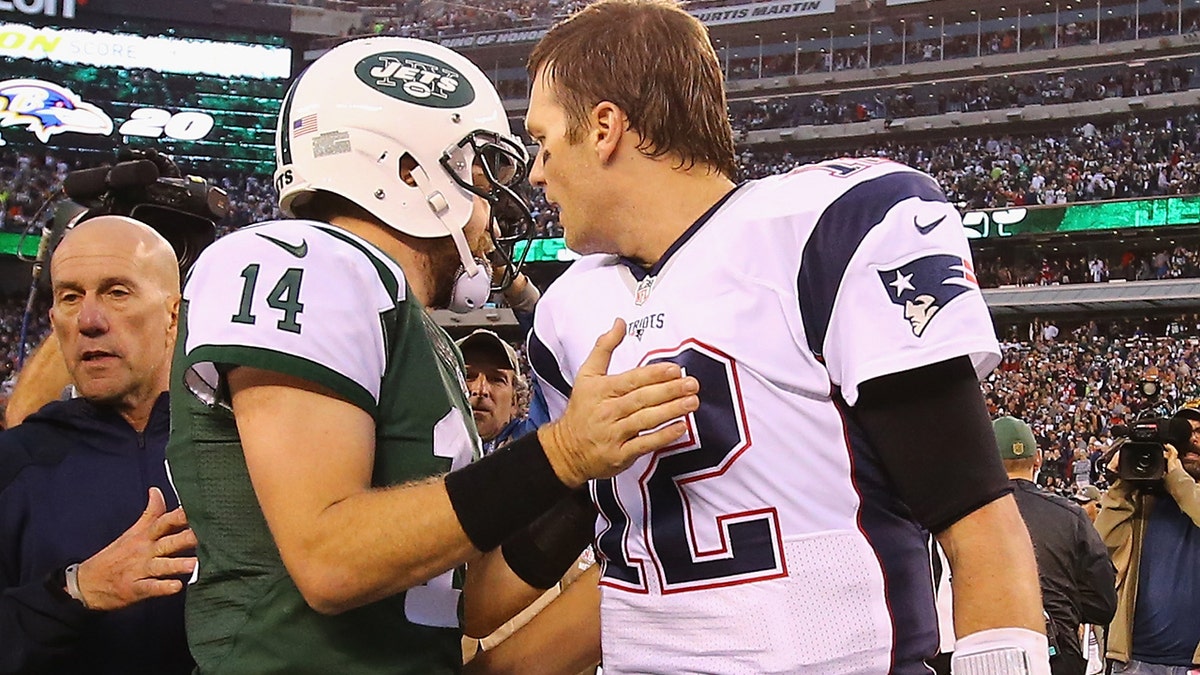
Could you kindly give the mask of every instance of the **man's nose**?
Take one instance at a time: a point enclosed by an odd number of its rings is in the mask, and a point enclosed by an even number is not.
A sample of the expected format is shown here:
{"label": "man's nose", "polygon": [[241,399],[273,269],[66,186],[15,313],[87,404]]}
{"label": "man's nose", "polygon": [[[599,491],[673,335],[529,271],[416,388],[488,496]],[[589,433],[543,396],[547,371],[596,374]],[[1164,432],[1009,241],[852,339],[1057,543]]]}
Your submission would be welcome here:
{"label": "man's nose", "polygon": [[105,309],[100,301],[93,294],[87,294],[81,303],[78,319],[80,333],[89,337],[99,336],[107,332],[109,327]]}
{"label": "man's nose", "polygon": [[468,380],[468,391],[474,396],[479,396],[490,395],[490,389],[487,383],[487,378],[483,374],[479,374]]}
{"label": "man's nose", "polygon": [[529,173],[529,181],[532,186],[537,187],[545,187],[544,165],[542,158],[543,154],[540,150],[535,156]]}

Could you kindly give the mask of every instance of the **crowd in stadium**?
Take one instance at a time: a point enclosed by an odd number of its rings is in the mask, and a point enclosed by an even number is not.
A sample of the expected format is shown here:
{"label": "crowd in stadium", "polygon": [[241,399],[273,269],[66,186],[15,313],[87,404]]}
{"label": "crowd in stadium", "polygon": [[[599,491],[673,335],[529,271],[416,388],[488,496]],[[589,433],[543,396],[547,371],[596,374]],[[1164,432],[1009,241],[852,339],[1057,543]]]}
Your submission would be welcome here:
{"label": "crowd in stadium", "polygon": [[529,27],[549,26],[555,19],[567,15],[587,3],[576,0],[552,0],[548,2],[533,0],[480,0],[467,4],[439,2],[423,2],[419,0],[404,0],[388,4],[383,14],[365,22],[350,34],[382,34],[424,38],[465,33]]}
{"label": "crowd in stadium", "polygon": [[[806,46],[802,38],[800,49],[787,54],[763,55],[761,72],[757,55],[729,59],[728,74],[731,80],[830,71],[857,70],[948,59],[969,58],[1018,52],[1018,36],[1015,30],[968,32],[931,39],[900,39],[902,26],[889,26],[892,35],[889,40],[855,48],[829,50],[814,39]],[[1101,43],[1105,43],[1200,31],[1200,10],[1184,10],[1182,22],[1170,11],[1155,14],[1143,13],[1137,23],[1130,17],[1108,18],[1100,22]],[[1048,25],[1028,26],[1020,35],[1020,52],[1095,44],[1096,26],[1095,21],[1064,22],[1055,29]],[[937,29],[940,24],[931,20],[930,29]]]}
{"label": "crowd in stadium", "polygon": [[[962,58],[1094,44],[1098,29],[1101,43],[1147,38],[1200,30],[1200,10],[1185,9],[1182,19],[1169,9],[1159,13],[1141,12],[1137,20],[1130,16],[1118,16],[1096,21],[1065,21],[1055,28],[1045,23],[1052,13],[1026,24],[1024,31],[963,31],[935,39],[906,37],[905,30],[916,31],[915,24],[906,29],[900,24],[888,25],[889,38],[870,46],[829,50],[817,38],[786,54],[762,56],[754,55],[727,59],[729,79],[736,79],[870,68],[946,59]],[[467,4],[405,0],[371,10],[370,17],[348,35],[382,34],[429,38],[491,31],[546,27],[587,3],[576,0],[556,0],[536,3],[529,0],[485,0]],[[692,9],[731,4],[727,2],[688,2]],[[939,23],[931,20],[928,29],[938,29]]]}
{"label": "crowd in stadium", "polygon": [[[7,380],[16,371],[21,349],[22,322],[25,316],[27,298],[25,294],[0,295],[0,382],[5,382],[0,387],[0,397],[5,397],[11,383]],[[50,331],[48,314],[49,306],[48,298],[42,297],[35,304],[33,311],[29,313],[25,327],[26,350],[39,343]]]}
{"label": "crowd in stadium", "polygon": [[1038,73],[970,82],[896,87],[881,90],[825,95],[806,95],[731,103],[731,120],[736,130],[753,130],[792,127],[809,124],[835,124],[942,114],[949,112],[969,112],[1087,101],[1181,91],[1190,89],[1191,68],[1179,62],[1155,67],[1124,67],[1114,70],[1096,69],[1076,77]]}
{"label": "crowd in stadium", "polygon": [[[1011,328],[1002,344],[1005,359],[982,384],[991,416],[1011,415],[1029,422],[1047,456],[1041,475],[1044,484],[1063,493],[1071,493],[1079,482],[1095,484],[1104,482],[1098,459],[1112,441],[1114,425],[1128,424],[1145,411],[1169,410],[1196,396],[1195,375],[1200,364],[1200,315],[1186,315],[1164,323],[1129,319],[1107,322],[1089,321],[1068,331],[1048,321]],[[1137,386],[1148,378],[1158,380],[1162,393],[1153,401],[1143,396]],[[1077,477],[1074,464],[1082,457],[1089,461]]]}
{"label": "crowd in stadium", "polygon": [[981,286],[987,288],[1006,286],[1021,286],[1096,283],[1102,283],[1115,280],[1134,281],[1191,278],[1200,277],[1200,253],[1185,246],[1165,247],[1160,246],[1143,250],[1129,249],[1113,256],[1049,253],[1033,256],[1023,261],[1010,260],[1005,257],[977,254],[975,258],[975,271]]}
{"label": "crowd in stadium", "polygon": [[[1142,119],[1135,116],[1095,123],[1085,120],[1054,133],[964,136],[935,141],[884,141],[847,147],[844,154],[892,158],[934,175],[952,201],[964,208],[987,208],[1196,193],[1199,189],[1195,148],[1200,137],[1200,118],[1194,110],[1163,120]],[[789,151],[765,151],[746,148],[739,159],[746,178],[756,178],[788,170],[795,166],[844,153],[813,154]]]}

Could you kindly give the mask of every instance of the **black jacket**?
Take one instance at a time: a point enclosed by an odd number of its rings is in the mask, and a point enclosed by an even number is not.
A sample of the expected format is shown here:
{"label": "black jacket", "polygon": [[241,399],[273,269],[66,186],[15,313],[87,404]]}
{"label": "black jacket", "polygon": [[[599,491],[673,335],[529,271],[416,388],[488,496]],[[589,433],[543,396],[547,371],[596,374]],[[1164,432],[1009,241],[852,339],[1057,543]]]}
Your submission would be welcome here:
{"label": "black jacket", "polygon": [[[1034,545],[1044,608],[1053,623],[1058,650],[1064,657],[1077,661],[1083,659],[1077,630],[1081,624],[1108,625],[1116,609],[1115,571],[1103,541],[1083,510],[1073,502],[1043,490],[1028,480],[1012,479],[1013,493]],[[1084,672],[1080,664],[1079,675]]]}
{"label": "black jacket", "polygon": [[50,403],[13,429],[0,433],[0,673],[152,673],[156,674],[189,673],[193,667],[186,645],[183,624],[183,594],[144,601],[115,612],[91,612],[75,601],[52,591],[46,580],[51,572],[94,555],[128,529],[145,510],[149,486],[159,486],[170,510],[179,504],[166,476],[164,453],[169,431],[167,395],[163,394],[155,405],[145,432],[138,434],[117,412],[81,399]]}

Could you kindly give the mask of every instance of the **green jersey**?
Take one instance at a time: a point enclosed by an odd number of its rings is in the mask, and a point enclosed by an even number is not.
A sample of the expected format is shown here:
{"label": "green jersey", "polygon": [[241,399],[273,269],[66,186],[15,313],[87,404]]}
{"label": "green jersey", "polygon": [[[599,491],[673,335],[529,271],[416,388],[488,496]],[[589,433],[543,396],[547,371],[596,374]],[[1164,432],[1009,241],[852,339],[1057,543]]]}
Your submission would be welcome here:
{"label": "green jersey", "polygon": [[320,615],[307,605],[282,562],[251,484],[224,377],[233,366],[249,366],[296,376],[324,386],[371,414],[375,422],[373,486],[390,486],[437,475],[469,463],[480,451],[458,353],[449,337],[412,297],[398,265],[373,245],[342,230],[320,223],[293,220],[270,222],[241,230],[216,241],[199,259],[186,282],[171,381],[172,431],[167,451],[170,474],[199,542],[197,575],[188,590],[186,619],[191,650],[202,673],[452,673],[460,671],[459,572],[455,569],[403,593],[335,616]]}

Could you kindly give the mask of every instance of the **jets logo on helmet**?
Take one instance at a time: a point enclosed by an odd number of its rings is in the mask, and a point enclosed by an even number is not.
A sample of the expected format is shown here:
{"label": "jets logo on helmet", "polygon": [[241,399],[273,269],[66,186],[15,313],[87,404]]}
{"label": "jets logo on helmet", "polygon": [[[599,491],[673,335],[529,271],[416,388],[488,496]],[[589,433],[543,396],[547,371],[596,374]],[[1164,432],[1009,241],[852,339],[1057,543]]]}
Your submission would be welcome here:
{"label": "jets logo on helmet", "polygon": [[355,73],[364,83],[393,98],[412,103],[440,108],[459,108],[469,105],[475,98],[475,92],[469,81],[458,70],[435,58],[410,52],[383,52],[363,59],[355,66]]}

